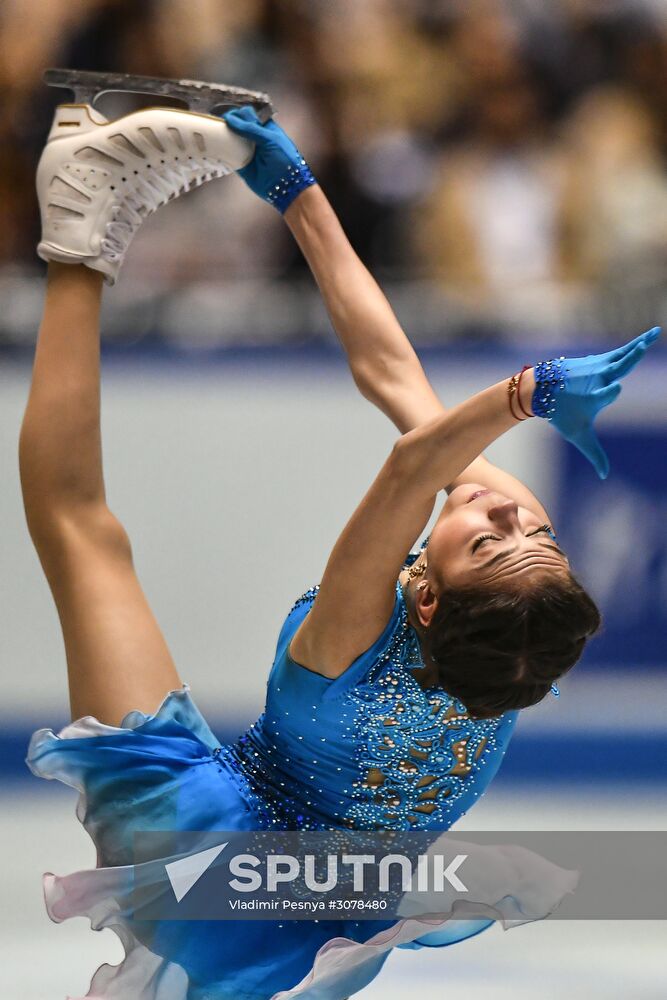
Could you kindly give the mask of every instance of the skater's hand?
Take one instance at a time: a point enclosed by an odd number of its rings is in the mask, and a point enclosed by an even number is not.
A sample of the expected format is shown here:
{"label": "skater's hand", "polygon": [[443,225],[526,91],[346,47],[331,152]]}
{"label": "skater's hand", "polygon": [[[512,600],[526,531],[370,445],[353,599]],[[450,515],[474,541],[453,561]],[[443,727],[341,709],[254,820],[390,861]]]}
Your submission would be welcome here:
{"label": "skater's hand", "polygon": [[222,117],[231,129],[255,143],[255,154],[250,163],[238,172],[254,193],[274,206],[283,213],[302,190],[316,182],[306,162],[295,145],[279,125],[271,119],[262,125],[253,107],[248,106],[224,112]]}
{"label": "skater's hand", "polygon": [[623,346],[607,353],[576,358],[565,358],[542,362],[535,367],[534,374],[536,384],[532,399],[533,414],[550,420],[564,438],[576,446],[593,465],[601,479],[605,479],[609,471],[609,462],[592,425],[598,412],[616,400],[621,391],[620,380],[635,367],[661,332],[660,327],[655,327]]}

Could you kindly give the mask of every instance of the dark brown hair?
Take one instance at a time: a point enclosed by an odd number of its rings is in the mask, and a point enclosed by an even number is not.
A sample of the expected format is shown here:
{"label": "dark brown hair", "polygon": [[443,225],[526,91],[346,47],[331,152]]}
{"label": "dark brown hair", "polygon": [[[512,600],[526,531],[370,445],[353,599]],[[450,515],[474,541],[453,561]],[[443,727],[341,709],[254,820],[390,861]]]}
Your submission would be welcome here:
{"label": "dark brown hair", "polygon": [[535,704],[549,693],[552,683],[572,668],[580,658],[587,640],[600,626],[600,614],[593,600],[571,573],[546,575],[528,587],[495,589],[481,587],[456,589],[446,586],[440,594],[438,606],[428,627],[419,632],[421,643],[437,667],[440,683],[446,691],[463,702],[472,718],[487,718]]}

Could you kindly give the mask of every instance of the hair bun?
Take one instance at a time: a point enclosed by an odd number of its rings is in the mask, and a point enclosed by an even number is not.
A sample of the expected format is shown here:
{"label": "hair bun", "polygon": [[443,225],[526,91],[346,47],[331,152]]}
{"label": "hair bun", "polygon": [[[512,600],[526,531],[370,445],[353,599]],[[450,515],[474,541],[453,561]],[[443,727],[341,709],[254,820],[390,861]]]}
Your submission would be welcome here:
{"label": "hair bun", "polygon": [[520,709],[541,701],[549,692],[553,683],[576,664],[588,639],[600,626],[600,614],[594,602],[572,574],[559,574],[539,581],[532,589],[491,589],[482,587],[456,590],[445,588],[430,624],[421,634],[422,644],[438,668],[440,681],[445,690],[462,701],[473,717],[492,717],[512,709]]}

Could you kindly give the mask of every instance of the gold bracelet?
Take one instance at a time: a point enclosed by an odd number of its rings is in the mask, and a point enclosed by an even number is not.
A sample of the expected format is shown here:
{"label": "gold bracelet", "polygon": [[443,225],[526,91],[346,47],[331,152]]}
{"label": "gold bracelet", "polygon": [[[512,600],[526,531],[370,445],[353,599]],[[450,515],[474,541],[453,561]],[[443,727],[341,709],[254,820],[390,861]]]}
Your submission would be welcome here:
{"label": "gold bracelet", "polygon": [[517,386],[520,378],[520,373],[515,373],[509,380],[507,388],[508,394],[508,403],[510,411],[513,417],[520,422],[528,418],[519,416],[515,413],[512,402],[517,390]]}

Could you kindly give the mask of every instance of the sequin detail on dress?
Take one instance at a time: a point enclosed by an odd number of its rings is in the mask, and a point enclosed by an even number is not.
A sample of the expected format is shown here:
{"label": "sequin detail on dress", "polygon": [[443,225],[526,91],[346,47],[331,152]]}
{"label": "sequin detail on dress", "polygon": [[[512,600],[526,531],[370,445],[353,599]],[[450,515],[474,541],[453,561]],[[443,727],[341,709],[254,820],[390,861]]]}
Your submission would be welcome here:
{"label": "sequin detail on dress", "polygon": [[407,612],[403,603],[400,626],[390,646],[369,674],[366,682],[355,687],[348,696],[357,709],[355,721],[355,744],[358,748],[361,777],[355,785],[354,801],[345,818],[347,827],[362,829],[422,829],[447,828],[462,814],[458,804],[471,785],[471,777],[500,749],[495,741],[499,718],[476,720],[470,718],[463,704],[439,687],[424,690],[410,673],[409,667],[423,664],[417,636],[407,619]]}
{"label": "sequin detail on dress", "polygon": [[[293,662],[288,655],[289,640],[311,608],[320,586],[311,587],[294,603],[284,625],[269,683],[265,713],[224,754],[231,770],[236,773],[243,798],[250,805],[263,828],[317,830],[339,827],[362,830],[387,829],[406,830],[447,829],[481,796],[499,766],[518,713],[481,720],[470,719],[463,704],[439,687],[422,688],[413,672],[424,667],[418,636],[409,622],[401,587],[397,580],[393,616],[376,643],[335,680]],[[411,552],[404,565],[410,566],[419,554]]]}
{"label": "sequin detail on dress", "polygon": [[312,603],[320,588],[320,584],[313,586],[297,599],[290,610],[289,615],[290,615],[298,608],[307,603]]}
{"label": "sequin detail on dress", "polygon": [[314,816],[313,812],[317,804],[308,794],[304,796],[304,785],[301,772],[295,777],[285,766],[293,762],[295,766],[308,767],[308,761],[282,755],[279,747],[267,741],[266,711],[239,739],[236,744],[223,748],[226,762],[236,776],[239,788],[249,810],[255,817],[254,829],[297,830],[312,831],[332,829],[331,821]]}

